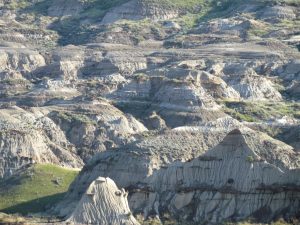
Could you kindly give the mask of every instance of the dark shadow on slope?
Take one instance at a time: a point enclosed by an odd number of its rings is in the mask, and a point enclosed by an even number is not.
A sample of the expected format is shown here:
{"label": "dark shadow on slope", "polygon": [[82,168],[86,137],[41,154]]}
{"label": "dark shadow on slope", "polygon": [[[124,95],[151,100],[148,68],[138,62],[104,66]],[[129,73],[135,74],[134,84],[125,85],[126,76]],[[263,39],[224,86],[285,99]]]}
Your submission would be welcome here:
{"label": "dark shadow on slope", "polygon": [[217,18],[233,16],[231,15],[239,12],[241,6],[246,4],[253,3],[263,6],[263,5],[267,4],[267,1],[261,0],[251,0],[247,1],[241,0],[225,0],[221,1],[217,0],[211,0],[210,6],[211,10],[207,12],[204,16],[199,19],[198,22],[202,22]]}
{"label": "dark shadow on slope", "polygon": [[41,15],[46,16],[48,15],[48,8],[51,6],[52,2],[47,0],[41,0],[32,5],[28,6],[28,7],[21,10],[22,13],[33,13],[37,15]]}
{"label": "dark shadow on slope", "polygon": [[44,212],[63,199],[65,195],[65,193],[58,193],[60,194],[56,194],[40,198],[35,199],[27,202],[22,203],[6,208],[0,211],[2,212],[10,214],[17,213],[24,215],[26,215],[30,213],[37,213]]}
{"label": "dark shadow on slope", "polygon": [[[58,44],[62,45],[75,44],[84,44],[89,43],[91,39],[99,33],[104,31],[105,28],[101,26],[96,27],[92,25],[99,24],[104,16],[110,9],[114,7],[123,4],[129,0],[95,0],[93,1],[87,1],[82,3],[82,10],[79,12],[75,12],[70,15],[64,16],[62,17],[58,16],[56,21],[52,23],[48,29],[56,31],[60,35],[60,39],[58,40]],[[38,16],[49,16],[49,9],[54,3],[48,0],[42,0],[22,10],[22,12],[27,13],[32,13]],[[74,4],[79,3],[75,0],[74,0]],[[72,2],[73,1],[69,1],[70,6]]]}

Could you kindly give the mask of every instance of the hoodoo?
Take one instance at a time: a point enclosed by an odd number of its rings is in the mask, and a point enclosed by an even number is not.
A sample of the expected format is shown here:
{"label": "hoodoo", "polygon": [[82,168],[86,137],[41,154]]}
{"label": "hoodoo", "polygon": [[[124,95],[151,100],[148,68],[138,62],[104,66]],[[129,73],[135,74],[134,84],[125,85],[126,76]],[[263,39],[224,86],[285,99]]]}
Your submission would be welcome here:
{"label": "hoodoo", "polygon": [[106,178],[100,177],[93,181],[90,185],[78,204],[76,208],[70,217],[67,221],[76,224],[111,225],[111,224],[116,225],[139,225],[139,224],[132,215],[128,205],[127,198],[127,194],[124,189],[119,190],[113,180]]}

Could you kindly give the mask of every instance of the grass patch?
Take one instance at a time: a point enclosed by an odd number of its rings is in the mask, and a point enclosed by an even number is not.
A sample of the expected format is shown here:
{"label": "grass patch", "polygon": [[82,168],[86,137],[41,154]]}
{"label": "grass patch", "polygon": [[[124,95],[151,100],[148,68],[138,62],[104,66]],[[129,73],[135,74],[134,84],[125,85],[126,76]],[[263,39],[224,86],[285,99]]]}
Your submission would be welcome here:
{"label": "grass patch", "polygon": [[161,8],[170,9],[180,10],[184,11],[197,12],[202,9],[204,5],[209,4],[210,0],[144,0],[145,3],[152,3],[160,5]]}
{"label": "grass patch", "polygon": [[0,211],[7,213],[19,213],[23,214],[44,212],[46,208],[51,206],[61,200],[78,173],[78,171],[62,168],[58,166],[47,164],[38,164],[27,169],[19,175],[14,176],[0,181]]}
{"label": "grass patch", "polygon": [[250,115],[245,114],[247,113],[242,113],[237,110],[234,108],[226,108],[228,107],[224,108],[225,113],[226,113],[236,119],[240,121],[251,122],[257,122],[256,118]]}
{"label": "grass patch", "polygon": [[252,28],[248,31],[248,35],[251,37],[252,36],[262,37],[268,34],[270,31],[268,28]]}
{"label": "grass patch", "polygon": [[241,102],[229,101],[223,101],[224,107],[224,111],[228,114],[237,119],[241,121],[254,122],[262,121],[266,121],[272,119],[282,118],[284,116],[289,116],[295,118],[300,118],[300,103],[294,102],[296,103],[290,102]]}
{"label": "grass patch", "polygon": [[281,20],[278,24],[277,22],[276,27],[281,29],[282,28],[288,29],[292,29],[300,27],[300,19],[295,20],[291,20],[283,19],[285,20]]}

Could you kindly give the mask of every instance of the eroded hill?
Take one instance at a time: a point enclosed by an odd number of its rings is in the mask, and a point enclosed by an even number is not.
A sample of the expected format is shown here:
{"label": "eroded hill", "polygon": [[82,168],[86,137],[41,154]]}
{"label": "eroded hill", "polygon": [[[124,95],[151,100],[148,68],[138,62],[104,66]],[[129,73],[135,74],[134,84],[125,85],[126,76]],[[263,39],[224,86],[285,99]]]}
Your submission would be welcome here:
{"label": "eroded hill", "polygon": [[[299,216],[299,200],[300,86],[300,4],[298,0],[267,1],[164,0],[86,0],[48,1],[0,0],[0,177],[7,180],[34,164],[42,165],[50,163],[70,169],[83,169],[70,188],[64,200],[46,213],[83,223],[90,219],[104,225],[108,221],[123,221],[133,224],[137,223],[129,210],[135,215],[142,213],[145,219],[155,217],[164,221],[165,215],[178,221],[218,223],[253,218],[260,222],[268,222],[282,217],[287,220]],[[118,208],[119,212],[111,217],[91,216],[97,213],[98,199],[110,199],[116,187],[105,191],[99,183],[99,193],[93,202],[87,189],[100,177],[110,177],[118,186],[129,192],[127,205],[127,195],[119,211],[117,200],[112,200],[103,205],[109,211]],[[71,216],[77,202],[87,206],[91,218],[85,215]]]}

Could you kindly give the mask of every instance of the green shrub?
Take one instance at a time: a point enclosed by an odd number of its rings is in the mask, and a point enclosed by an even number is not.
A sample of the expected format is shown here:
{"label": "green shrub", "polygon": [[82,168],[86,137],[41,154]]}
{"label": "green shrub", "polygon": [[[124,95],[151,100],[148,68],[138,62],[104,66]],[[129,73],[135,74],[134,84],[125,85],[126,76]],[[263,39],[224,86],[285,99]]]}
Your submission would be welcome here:
{"label": "green shrub", "polygon": [[74,123],[78,122],[86,124],[95,124],[96,122],[91,119],[87,116],[83,114],[76,113],[70,112],[54,112],[57,117],[62,119],[70,123]]}
{"label": "green shrub", "polygon": [[247,156],[246,161],[250,163],[253,163],[255,160],[253,156]]}

